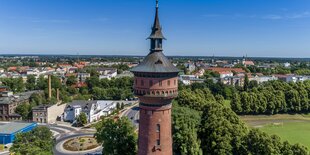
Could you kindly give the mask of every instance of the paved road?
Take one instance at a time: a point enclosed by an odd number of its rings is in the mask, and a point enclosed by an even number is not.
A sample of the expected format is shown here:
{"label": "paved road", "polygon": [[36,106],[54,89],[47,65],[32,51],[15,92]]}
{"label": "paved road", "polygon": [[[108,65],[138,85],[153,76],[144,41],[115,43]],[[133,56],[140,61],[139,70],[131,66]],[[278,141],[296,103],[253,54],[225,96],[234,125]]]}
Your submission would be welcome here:
{"label": "paved road", "polygon": [[128,119],[130,119],[133,125],[137,128],[138,128],[139,124],[139,108],[140,107],[137,106],[133,107],[127,111],[125,112],[124,116],[128,117]]}

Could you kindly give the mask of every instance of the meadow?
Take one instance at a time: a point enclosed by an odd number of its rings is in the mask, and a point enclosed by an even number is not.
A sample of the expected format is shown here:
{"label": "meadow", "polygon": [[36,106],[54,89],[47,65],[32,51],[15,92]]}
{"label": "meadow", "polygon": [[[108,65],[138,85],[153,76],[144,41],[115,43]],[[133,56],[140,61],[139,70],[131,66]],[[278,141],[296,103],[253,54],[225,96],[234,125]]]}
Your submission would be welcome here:
{"label": "meadow", "polygon": [[273,135],[273,134],[277,135],[282,138],[280,139],[283,141],[287,140],[291,143],[299,143],[309,148],[310,150],[310,120],[309,116],[301,115],[294,115],[282,114],[284,115],[265,116],[261,115],[255,116],[240,116],[243,121],[251,127],[258,128],[263,131],[271,135]]}
{"label": "meadow", "polygon": [[286,140],[290,142],[291,143],[299,143],[310,148],[310,122],[285,122],[283,123],[269,124],[262,127],[261,130],[269,134],[274,134],[280,136],[282,140]]}

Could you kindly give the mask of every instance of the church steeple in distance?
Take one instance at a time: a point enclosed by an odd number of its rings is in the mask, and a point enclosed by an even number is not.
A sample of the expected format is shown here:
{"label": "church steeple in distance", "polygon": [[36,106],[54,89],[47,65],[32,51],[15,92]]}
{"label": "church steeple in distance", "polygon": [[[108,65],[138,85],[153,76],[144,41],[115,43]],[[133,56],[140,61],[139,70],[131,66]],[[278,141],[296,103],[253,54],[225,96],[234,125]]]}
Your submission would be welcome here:
{"label": "church steeple in distance", "polygon": [[165,38],[162,33],[162,28],[160,24],[159,17],[159,7],[158,0],[156,0],[156,11],[154,23],[152,29],[151,35],[147,38],[150,39],[151,45],[150,52],[161,52],[163,51],[162,46],[162,40],[166,39]]}

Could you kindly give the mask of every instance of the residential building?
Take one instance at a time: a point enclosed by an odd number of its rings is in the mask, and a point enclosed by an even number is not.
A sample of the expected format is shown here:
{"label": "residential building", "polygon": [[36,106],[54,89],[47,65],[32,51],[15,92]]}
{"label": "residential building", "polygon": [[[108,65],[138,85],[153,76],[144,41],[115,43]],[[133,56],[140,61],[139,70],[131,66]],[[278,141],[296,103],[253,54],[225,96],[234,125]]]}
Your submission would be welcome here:
{"label": "residential building", "polygon": [[70,122],[74,122],[76,119],[82,112],[86,114],[87,116],[87,121],[89,122],[93,122],[98,120],[102,117],[100,116],[106,116],[110,114],[115,110],[117,102],[121,102],[120,103],[123,101],[113,101],[95,100],[89,101],[79,100],[75,100],[68,104],[65,109],[64,112],[63,120],[66,121]]}
{"label": "residential building", "polygon": [[230,71],[222,71],[218,72],[220,74],[220,78],[223,78],[233,76],[233,73]]}
{"label": "residential building", "polygon": [[77,73],[77,78],[79,82],[85,82],[87,78],[91,77],[90,76],[90,73]]}
{"label": "residential building", "polygon": [[184,85],[190,85],[194,83],[202,83],[205,81],[202,79],[197,78],[195,75],[181,75],[180,74],[179,79]]}
{"label": "residential building", "polygon": [[10,94],[9,95],[4,97],[0,97],[0,120],[6,120],[4,121],[13,120],[20,120],[21,118],[21,116],[20,115],[15,113],[15,110],[18,105],[23,104],[28,104],[30,96],[34,93],[40,93],[40,91],[28,91],[30,92],[26,92],[17,94],[14,95]]}
{"label": "residential building", "polygon": [[56,104],[54,105],[40,105],[32,109],[32,119],[34,122],[43,123],[53,123],[60,119],[65,110],[66,104],[56,105]]}

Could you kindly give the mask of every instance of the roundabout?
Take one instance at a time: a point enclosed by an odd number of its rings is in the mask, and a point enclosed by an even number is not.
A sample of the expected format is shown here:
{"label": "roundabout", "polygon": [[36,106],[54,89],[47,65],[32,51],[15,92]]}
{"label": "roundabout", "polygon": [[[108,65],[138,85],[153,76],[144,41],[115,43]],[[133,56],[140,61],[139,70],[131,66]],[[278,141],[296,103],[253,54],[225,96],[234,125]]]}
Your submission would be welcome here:
{"label": "roundabout", "polygon": [[78,137],[72,138],[64,142],[63,147],[65,150],[70,151],[88,151],[96,148],[100,146],[100,144],[98,144],[95,138],[90,136],[81,136],[83,137]]}
{"label": "roundabout", "polygon": [[[93,134],[87,133],[79,133],[81,134],[77,134],[66,136],[61,138],[56,141],[56,145],[54,149],[54,154],[59,155],[69,155],[88,154],[101,154],[102,148],[102,147],[100,144],[94,143]],[[82,147],[81,145],[82,143]]]}

